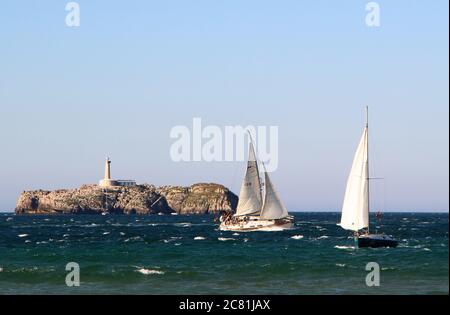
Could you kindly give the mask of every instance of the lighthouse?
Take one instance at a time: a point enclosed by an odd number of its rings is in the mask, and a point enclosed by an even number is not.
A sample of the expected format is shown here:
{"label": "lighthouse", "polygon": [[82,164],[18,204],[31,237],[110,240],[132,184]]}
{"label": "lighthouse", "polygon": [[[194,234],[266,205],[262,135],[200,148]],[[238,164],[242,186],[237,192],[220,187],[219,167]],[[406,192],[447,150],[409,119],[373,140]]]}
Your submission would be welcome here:
{"label": "lighthouse", "polygon": [[111,161],[109,157],[107,157],[105,163],[105,167],[104,178],[99,182],[99,186],[102,187],[124,187],[135,186],[136,182],[133,180],[117,180],[111,179]]}
{"label": "lighthouse", "polygon": [[105,173],[104,180],[109,180],[111,179],[110,166],[111,162],[109,157],[106,158],[105,167]]}

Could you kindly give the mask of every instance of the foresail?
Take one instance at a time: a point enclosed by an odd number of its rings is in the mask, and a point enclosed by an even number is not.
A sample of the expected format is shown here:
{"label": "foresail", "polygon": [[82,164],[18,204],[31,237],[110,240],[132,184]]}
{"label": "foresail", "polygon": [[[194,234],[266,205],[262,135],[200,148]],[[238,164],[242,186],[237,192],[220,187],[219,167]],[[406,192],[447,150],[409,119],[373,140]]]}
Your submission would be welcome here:
{"label": "foresail", "polygon": [[345,229],[355,231],[368,227],[369,221],[368,223],[369,208],[368,201],[369,195],[368,176],[368,128],[366,127],[359,143],[353,162],[350,174],[348,178],[346,190],[343,204],[341,221],[339,225]]}
{"label": "foresail", "polygon": [[252,143],[250,143],[249,154],[249,160],[248,160],[246,173],[241,187],[238,204],[236,212],[236,216],[257,213],[261,211],[262,204],[261,185],[259,175],[258,166],[254,149]]}
{"label": "foresail", "polygon": [[272,183],[269,177],[267,172],[265,172],[265,190],[266,190],[264,203],[263,208],[260,215],[261,219],[279,219],[284,218],[288,216],[288,212],[278,195],[278,194],[274,188]]}

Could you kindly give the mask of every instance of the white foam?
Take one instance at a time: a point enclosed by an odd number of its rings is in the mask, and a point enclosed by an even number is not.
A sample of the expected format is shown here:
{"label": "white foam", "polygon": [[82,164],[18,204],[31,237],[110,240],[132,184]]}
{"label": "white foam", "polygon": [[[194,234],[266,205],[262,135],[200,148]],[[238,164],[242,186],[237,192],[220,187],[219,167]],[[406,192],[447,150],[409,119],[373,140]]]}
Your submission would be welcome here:
{"label": "white foam", "polygon": [[334,248],[339,249],[355,249],[355,247],[353,246],[343,246],[338,245],[334,246]]}
{"label": "white foam", "polygon": [[101,234],[106,235],[110,234],[110,232],[104,232]]}
{"label": "white foam", "polygon": [[304,238],[303,237],[305,236],[301,235],[295,235],[290,238],[297,240]]}
{"label": "white foam", "polygon": [[141,268],[136,271],[138,272],[145,275],[163,275],[164,273],[163,271],[152,269]]}
{"label": "white foam", "polygon": [[192,224],[189,222],[183,222],[179,223],[175,223],[174,225],[176,226],[185,227],[190,227]]}
{"label": "white foam", "polygon": [[27,237],[29,235],[27,234],[19,234],[18,237],[23,238],[23,237]]}
{"label": "white foam", "polygon": [[235,236],[239,236],[241,234],[237,233],[234,233],[231,235]]}
{"label": "white foam", "polygon": [[328,236],[324,235],[317,238],[320,240],[321,239],[326,239],[330,237]]}
{"label": "white foam", "polygon": [[347,265],[338,263],[337,262],[336,266],[340,267],[344,267]]}
{"label": "white foam", "polygon": [[219,241],[223,241],[236,240],[233,238],[229,238],[219,237],[218,239]]}
{"label": "white foam", "polygon": [[194,240],[205,240],[205,237],[200,236],[196,236],[195,238],[194,236]]}

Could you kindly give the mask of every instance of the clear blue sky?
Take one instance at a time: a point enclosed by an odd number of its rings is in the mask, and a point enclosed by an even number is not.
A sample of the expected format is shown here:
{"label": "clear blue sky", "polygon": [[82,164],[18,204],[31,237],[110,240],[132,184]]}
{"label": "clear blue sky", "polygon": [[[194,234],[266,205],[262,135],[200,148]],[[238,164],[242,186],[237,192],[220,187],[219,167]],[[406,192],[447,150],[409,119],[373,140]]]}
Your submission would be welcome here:
{"label": "clear blue sky", "polygon": [[219,182],[238,192],[243,170],[243,163],[174,163],[169,157],[169,131],[175,125],[191,125],[193,116],[202,117],[204,124],[225,125],[278,125],[280,138],[279,167],[272,177],[289,210],[340,210],[351,161],[363,127],[363,109],[366,104],[371,108],[371,139],[372,175],[386,178],[373,184],[374,207],[386,210],[409,211],[449,211],[449,101],[448,0],[412,0],[378,1],[381,7],[381,28],[368,28],[365,24],[365,1],[236,0],[118,1],[81,0],[81,26],[75,29],[65,26],[65,1],[2,0],[0,4],[0,210],[11,211],[21,190],[38,189],[74,188],[84,183],[96,183],[103,175],[103,164],[106,154],[113,158],[113,176],[117,178],[133,178],[140,182],[188,185],[197,182]]}

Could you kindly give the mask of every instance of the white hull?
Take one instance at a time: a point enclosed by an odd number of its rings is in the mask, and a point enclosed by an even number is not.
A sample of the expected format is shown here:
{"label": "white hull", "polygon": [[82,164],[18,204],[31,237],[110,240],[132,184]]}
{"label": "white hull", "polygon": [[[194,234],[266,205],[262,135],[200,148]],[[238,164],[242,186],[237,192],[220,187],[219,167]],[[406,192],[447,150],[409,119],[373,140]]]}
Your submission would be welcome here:
{"label": "white hull", "polygon": [[274,220],[254,219],[244,220],[240,220],[237,222],[222,222],[219,227],[220,230],[225,231],[237,231],[241,232],[264,231],[281,231],[291,229],[294,227],[294,223],[293,219],[289,218],[284,218],[286,219]]}

